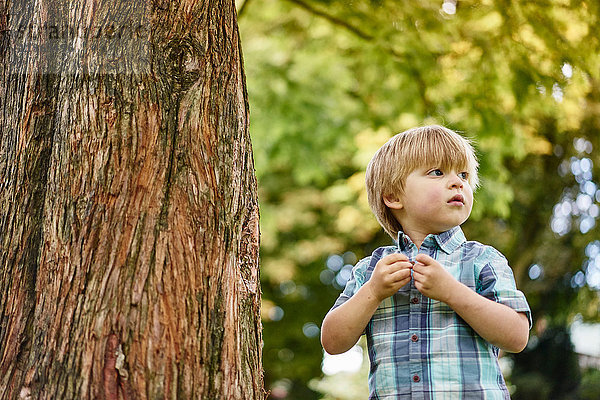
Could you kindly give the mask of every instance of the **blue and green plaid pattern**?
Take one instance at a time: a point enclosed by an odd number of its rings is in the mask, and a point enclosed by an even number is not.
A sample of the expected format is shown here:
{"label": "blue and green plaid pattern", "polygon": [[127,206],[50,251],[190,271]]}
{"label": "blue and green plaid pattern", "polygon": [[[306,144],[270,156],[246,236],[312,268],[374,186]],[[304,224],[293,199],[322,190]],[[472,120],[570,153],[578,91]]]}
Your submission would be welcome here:
{"label": "blue and green plaid pattern", "polygon": [[[365,329],[371,366],[369,377],[370,399],[510,399],[509,394],[498,364],[498,349],[482,338],[449,307],[444,303],[430,299],[420,293],[412,281],[393,296],[383,300]],[[458,280],[485,297],[527,314],[531,324],[531,313],[524,295],[516,287],[512,271],[503,255],[492,247],[473,241],[467,241],[459,226],[441,234],[427,236],[420,249],[401,231],[398,237],[398,245],[378,248],[368,257],[359,261],[353,270],[352,276],[332,308],[338,307],[346,301],[369,279],[376,264],[382,257],[395,252],[403,252],[413,263],[418,252],[427,254],[438,261]]]}

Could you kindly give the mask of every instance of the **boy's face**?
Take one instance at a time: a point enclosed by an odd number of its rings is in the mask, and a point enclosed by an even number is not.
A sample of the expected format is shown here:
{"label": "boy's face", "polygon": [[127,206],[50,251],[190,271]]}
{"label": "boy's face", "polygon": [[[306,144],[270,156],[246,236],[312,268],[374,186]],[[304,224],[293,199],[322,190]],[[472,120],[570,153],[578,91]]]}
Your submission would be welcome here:
{"label": "boy's face", "polygon": [[444,170],[440,167],[433,167],[429,168],[423,167],[413,171],[407,176],[404,187],[404,192],[394,201],[386,200],[386,204],[390,207],[406,233],[413,232],[419,232],[425,234],[438,234],[461,224],[467,220],[472,209],[473,201],[473,191],[468,181],[468,175],[466,171],[452,169]]}

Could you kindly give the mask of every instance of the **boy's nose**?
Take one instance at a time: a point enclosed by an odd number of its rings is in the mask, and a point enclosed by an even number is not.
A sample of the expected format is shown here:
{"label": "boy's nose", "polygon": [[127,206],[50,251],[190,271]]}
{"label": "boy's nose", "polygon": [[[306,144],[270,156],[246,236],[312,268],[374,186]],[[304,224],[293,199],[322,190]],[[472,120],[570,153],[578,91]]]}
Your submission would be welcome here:
{"label": "boy's nose", "polygon": [[463,181],[458,174],[452,174],[450,178],[449,184],[451,188],[456,188],[454,187],[461,188],[462,188],[464,183]]}

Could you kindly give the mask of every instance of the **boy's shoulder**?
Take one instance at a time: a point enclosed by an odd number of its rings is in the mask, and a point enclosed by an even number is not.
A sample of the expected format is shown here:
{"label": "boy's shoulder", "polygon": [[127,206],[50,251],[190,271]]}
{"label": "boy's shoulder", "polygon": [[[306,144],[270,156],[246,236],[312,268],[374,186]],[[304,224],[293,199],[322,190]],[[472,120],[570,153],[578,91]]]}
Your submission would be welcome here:
{"label": "boy's shoulder", "polygon": [[499,250],[492,246],[475,241],[467,241],[463,243],[464,247],[461,252],[461,262],[463,267],[470,266],[473,270],[474,275],[480,277],[497,278],[498,276],[509,277],[513,277],[512,269],[509,264],[507,259]]}
{"label": "boy's shoulder", "polygon": [[489,259],[490,261],[497,260],[506,260],[506,257],[497,249],[493,246],[476,241],[472,240],[468,240],[463,243],[461,247],[462,247],[461,252],[465,257],[476,257],[479,259]]}

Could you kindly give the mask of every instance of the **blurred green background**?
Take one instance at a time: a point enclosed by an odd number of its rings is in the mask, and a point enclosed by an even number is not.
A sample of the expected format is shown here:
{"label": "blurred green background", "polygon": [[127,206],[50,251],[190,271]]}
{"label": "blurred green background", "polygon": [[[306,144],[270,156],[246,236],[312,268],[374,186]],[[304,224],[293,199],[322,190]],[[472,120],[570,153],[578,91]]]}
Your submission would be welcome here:
{"label": "blurred green background", "polygon": [[[251,131],[261,207],[261,269],[265,383],[271,399],[366,399],[366,354],[359,345],[339,361],[324,356],[319,339],[321,321],[348,279],[350,266],[377,247],[391,243],[370,212],[364,188],[364,168],[375,150],[394,134],[419,124],[440,123],[473,138],[480,159],[482,187],[477,191],[473,215],[463,227],[468,238],[493,245],[508,257],[520,289],[526,293],[535,317],[528,348],[522,353],[501,358],[514,399],[600,399],[600,333],[590,324],[600,322],[600,151],[600,11],[598,1],[510,1],[260,0],[237,1],[251,116]],[[572,326],[578,327],[576,341]]]}

